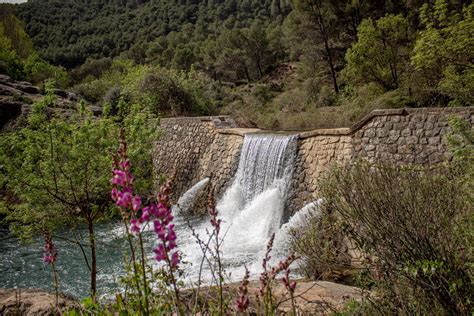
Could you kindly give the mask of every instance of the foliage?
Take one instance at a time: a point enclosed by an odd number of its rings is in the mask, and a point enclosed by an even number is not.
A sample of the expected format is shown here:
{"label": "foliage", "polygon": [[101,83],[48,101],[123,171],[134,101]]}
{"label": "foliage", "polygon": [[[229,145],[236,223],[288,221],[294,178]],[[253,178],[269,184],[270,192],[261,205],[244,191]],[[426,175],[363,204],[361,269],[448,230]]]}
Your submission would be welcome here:
{"label": "foliage", "polygon": [[[474,156],[474,132],[469,124],[467,120],[455,116],[450,119],[450,126],[452,130],[447,137],[449,147],[453,155],[454,162],[454,166],[458,169],[461,176],[459,178],[460,184],[466,192],[473,192],[474,188],[474,166],[473,162]],[[470,203],[472,203],[474,198],[472,194],[466,194],[465,199]]]}
{"label": "foliage", "polygon": [[[117,123],[113,117],[95,118],[81,107],[77,116],[66,118],[58,116],[52,109],[55,105],[55,97],[49,85],[48,93],[43,100],[35,103],[28,119],[28,126],[20,131],[2,136],[0,163],[3,167],[6,188],[16,196],[18,203],[8,206],[7,220],[11,220],[13,230],[19,234],[24,233],[41,232],[46,229],[51,230],[64,225],[70,226],[87,225],[90,241],[89,245],[92,256],[91,285],[92,295],[95,295],[95,250],[94,223],[102,218],[106,218],[110,215],[109,184],[109,170],[112,162],[110,157],[103,154],[111,151],[117,143],[116,138],[120,125],[130,132],[131,154],[143,157],[151,157],[151,142],[155,135],[156,125],[153,121],[153,117],[145,112],[136,113],[132,108],[122,120]],[[150,188],[151,158],[138,166],[137,171],[147,182],[137,182],[138,188],[147,194]]]}
{"label": "foliage", "polygon": [[16,79],[20,79],[24,76],[21,61],[14,49],[13,49],[11,41],[5,34],[4,27],[1,23],[0,26],[0,69],[2,73],[5,73]]}
{"label": "foliage", "polygon": [[[205,40],[219,35],[226,29],[250,27],[254,20],[259,19],[268,20],[272,14],[272,1],[257,1],[237,2],[229,0],[214,3],[205,1],[177,2],[129,1],[135,5],[129,6],[124,1],[118,0],[104,2],[96,0],[86,2],[71,2],[66,5],[61,1],[41,1],[29,2],[18,7],[18,14],[27,24],[27,29],[42,56],[55,64],[60,64],[68,68],[73,68],[84,63],[87,58],[100,59],[106,57],[116,57],[122,54],[138,63],[154,60],[165,66],[175,66],[180,69],[188,70],[191,64],[200,62],[202,58],[200,48]],[[286,15],[291,8],[290,2],[274,0],[273,5],[273,16]],[[47,24],[56,26],[51,28]]]}
{"label": "foliage", "polygon": [[324,279],[324,280],[343,281],[348,277],[352,262],[350,256],[343,251],[347,249],[348,241],[343,232],[343,228],[337,219],[337,215],[332,212],[325,212],[326,210],[320,208],[320,203],[314,202],[312,209],[308,214],[305,214],[300,227],[290,231],[290,243],[292,251],[298,254],[301,259],[301,269],[305,276],[311,279],[317,280]]}
{"label": "foliage", "polygon": [[381,313],[430,313],[441,310],[449,314],[469,314],[472,309],[473,300],[472,277],[472,246],[472,205],[465,197],[470,194],[460,182],[459,170],[441,166],[435,169],[402,167],[383,165],[377,165],[361,162],[354,165],[335,170],[329,179],[322,185],[321,193],[325,198],[324,208],[336,213],[347,235],[367,257],[366,267],[371,271],[372,289],[376,294],[377,307]]}
{"label": "foliage", "polygon": [[12,49],[18,54],[19,58],[24,59],[26,58],[34,52],[33,44],[29,36],[25,31],[24,23],[14,15],[14,10],[12,6],[3,4],[0,8],[0,19],[3,30],[2,32],[4,36],[10,40],[12,45]]}
{"label": "foliage", "polygon": [[202,73],[193,70],[187,71],[166,69],[158,66],[142,65],[135,65],[129,60],[115,60],[109,69],[105,71],[96,79],[89,75],[90,80],[74,86],[74,90],[91,102],[104,102],[106,112],[117,114],[119,103],[120,98],[136,105],[140,108],[155,114],[178,115],[189,113],[200,115],[208,115],[214,113],[214,105],[209,91],[210,79]]}
{"label": "foliage", "polygon": [[474,97],[472,93],[474,71],[472,65],[474,46],[472,39],[474,35],[474,4],[462,6],[454,6],[445,0],[438,0],[432,5],[424,4],[419,17],[426,28],[420,32],[416,42],[412,58],[413,65],[420,71],[433,78],[433,86],[439,93],[446,94],[458,105],[472,105]]}
{"label": "foliage", "polygon": [[25,75],[25,78],[34,83],[43,83],[48,80],[52,80],[58,86],[63,88],[67,86],[69,78],[68,74],[64,68],[52,65],[47,62],[39,57],[38,53],[32,53],[23,63],[23,67]]}
{"label": "foliage", "polygon": [[78,67],[72,70],[70,73],[73,83],[78,83],[84,81],[89,81],[92,79],[98,79],[105,71],[109,70],[112,66],[112,58],[103,58],[101,59],[88,59],[85,63]]}
{"label": "foliage", "polygon": [[[206,115],[214,113],[234,113],[245,118],[245,125],[289,129],[347,126],[375,107],[471,105],[472,101],[472,5],[465,1],[438,0],[433,2],[396,0],[382,2],[374,0],[360,1],[299,0],[292,3],[286,0],[246,1],[223,0],[218,2],[198,1],[172,3],[152,1],[102,1],[72,2],[65,5],[60,1],[37,0],[16,6],[8,12],[21,17],[42,58],[71,70],[69,84],[89,102],[106,105],[106,109],[114,112],[120,98],[165,115]],[[24,77],[21,57],[6,56],[11,73],[18,72],[17,77]],[[62,70],[49,68],[39,62],[37,74],[57,74],[62,85],[66,79]],[[296,74],[281,73],[279,69],[288,64],[295,65]],[[368,101],[361,92],[369,89],[373,92]],[[329,121],[320,116],[328,113],[332,117]],[[381,86],[375,94],[374,84]],[[335,107],[328,111],[319,107]],[[271,93],[262,93],[268,86]]]}
{"label": "foliage", "polygon": [[23,23],[13,14],[14,10],[8,5],[0,5],[0,70],[13,78],[19,80],[27,80],[37,84],[43,84],[46,80],[51,79],[55,81],[57,85],[62,87],[66,86],[68,79],[68,75],[64,68],[54,66],[39,57],[35,51],[31,39],[25,31]]}
{"label": "foliage", "polygon": [[410,38],[410,32],[408,22],[402,15],[388,15],[381,18],[375,22],[370,18],[362,21],[358,29],[358,40],[346,53],[347,64],[345,70],[345,74],[355,82],[363,82],[361,83],[375,82],[379,84],[386,90],[395,89],[399,87],[401,79],[405,71],[410,70],[407,66],[408,59]]}

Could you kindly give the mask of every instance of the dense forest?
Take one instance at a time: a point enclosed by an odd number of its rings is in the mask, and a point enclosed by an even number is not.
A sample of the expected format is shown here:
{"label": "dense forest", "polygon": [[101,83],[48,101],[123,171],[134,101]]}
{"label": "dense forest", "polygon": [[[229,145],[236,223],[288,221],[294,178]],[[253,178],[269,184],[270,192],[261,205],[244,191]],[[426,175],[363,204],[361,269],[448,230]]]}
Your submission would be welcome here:
{"label": "dense forest", "polygon": [[[25,48],[14,47],[21,58],[25,58],[25,50],[36,48],[35,57],[68,71],[67,76],[62,74],[60,79],[63,86],[71,87],[90,102],[105,103],[106,96],[123,94],[123,82],[102,79],[117,71],[117,61],[135,67],[159,68],[166,76],[156,75],[155,81],[144,75],[136,79],[143,82],[142,89],[156,91],[160,85],[164,99],[181,98],[173,103],[190,103],[181,96],[179,79],[169,81],[163,77],[199,77],[200,94],[208,99],[204,110],[193,113],[195,107],[187,104],[185,114],[207,114],[219,112],[233,115],[245,125],[286,129],[348,125],[373,108],[473,105],[474,5],[469,1],[439,0],[434,1],[408,0],[379,1],[277,0],[268,1],[240,0],[209,1],[101,0],[74,1],[32,0],[24,4],[9,7],[9,19],[2,18],[6,37],[12,25],[23,23],[27,34],[22,35],[25,41],[12,40],[12,43],[24,42]],[[175,111],[169,112],[170,106],[160,109],[162,103],[153,105],[164,115],[179,114]],[[48,71],[58,77],[58,71]]]}
{"label": "dense forest", "polygon": [[[20,5],[0,4],[0,115],[9,114],[0,127],[0,225],[8,224],[8,233],[29,241],[43,235],[44,245],[2,259],[0,276],[23,277],[30,264],[43,249],[43,263],[32,279],[48,271],[55,297],[53,314],[82,315],[277,315],[284,302],[292,306],[284,314],[302,315],[296,303],[298,285],[290,274],[290,264],[299,259],[305,276],[316,281],[338,281],[361,289],[362,300],[347,300],[346,292],[337,291],[344,300],[341,311],[328,305],[323,294],[304,300],[338,315],[474,315],[473,265],[474,221],[472,208],[474,140],[471,108],[453,109],[434,125],[432,112],[412,120],[396,116],[381,129],[356,132],[364,135],[358,144],[352,137],[331,137],[304,143],[290,133],[269,132],[284,141],[273,142],[273,136],[255,135],[267,139],[242,159],[250,160],[265,156],[270,160],[250,164],[249,169],[268,168],[265,174],[252,173],[252,182],[265,177],[265,190],[246,201],[244,191],[258,191],[254,185],[245,187],[237,169],[236,192],[228,191],[233,201],[225,204],[225,212],[218,209],[219,196],[215,196],[212,173],[205,181],[209,195],[198,198],[210,222],[197,231],[191,226],[203,219],[185,214],[179,221],[191,230],[183,236],[202,250],[201,261],[177,241],[174,216],[181,216],[180,200],[176,201],[173,183],[180,181],[177,170],[167,170],[168,174],[156,174],[156,153],[166,146],[181,153],[168,158],[175,167],[183,152],[191,162],[209,161],[223,169],[220,157],[200,150],[206,146],[234,154],[239,144],[231,134],[233,146],[204,141],[193,122],[189,133],[175,125],[170,144],[155,143],[161,135],[160,118],[173,116],[232,115],[238,126],[287,131],[351,126],[373,109],[415,107],[474,107],[474,4],[468,0],[31,0]],[[276,209],[283,213],[293,189],[293,169],[283,164],[294,164],[294,172],[308,200],[287,230],[289,256],[275,265],[270,261],[275,233],[265,246],[253,230],[267,234],[282,221],[270,216]],[[258,255],[222,246],[232,223],[239,222],[234,244],[256,249],[249,239],[258,239],[263,271],[256,283],[246,266],[240,286],[227,287],[229,258],[221,250],[232,250],[240,257]],[[58,293],[64,289],[59,267],[83,288],[87,278],[88,297],[74,307],[60,306]],[[122,291],[109,295],[102,265],[123,261],[120,272],[110,274]],[[102,224],[121,220],[123,227],[114,226],[111,248],[102,242]],[[26,305],[16,282],[10,300],[15,315]],[[0,254],[16,247],[13,238],[0,236]],[[186,267],[200,266],[198,279],[188,287]],[[355,146],[366,141],[367,155],[360,161],[354,161]],[[210,287],[201,281],[203,263],[209,263]],[[79,259],[73,257],[58,239],[78,248]],[[177,139],[186,133],[192,138],[188,152]],[[74,273],[67,261],[83,261],[81,273]],[[105,247],[120,252],[121,261],[101,252]],[[255,212],[272,221],[249,224]],[[384,160],[385,148],[400,157]],[[183,195],[194,194],[202,180]],[[294,157],[297,152],[310,156],[308,160]],[[8,258],[17,258],[21,263],[15,267]],[[282,300],[275,300],[276,293],[283,292]],[[374,148],[381,149],[380,162]],[[306,290],[325,288],[312,285]],[[243,269],[244,261],[234,260]],[[41,295],[41,305],[49,306]],[[266,179],[272,173],[273,183]]]}

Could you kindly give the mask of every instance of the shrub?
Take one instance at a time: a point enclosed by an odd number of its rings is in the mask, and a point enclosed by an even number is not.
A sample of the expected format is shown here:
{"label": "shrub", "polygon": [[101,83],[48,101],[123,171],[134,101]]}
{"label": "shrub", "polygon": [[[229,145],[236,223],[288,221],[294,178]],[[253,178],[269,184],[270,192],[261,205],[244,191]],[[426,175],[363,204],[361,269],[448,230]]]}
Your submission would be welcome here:
{"label": "shrub", "polygon": [[93,103],[100,101],[104,96],[110,87],[109,83],[103,80],[93,80],[84,82],[73,87],[73,91],[78,94],[86,100]]}
{"label": "shrub", "polygon": [[32,53],[24,62],[24,69],[26,78],[30,81],[36,84],[43,84],[49,80],[53,80],[56,86],[61,88],[65,88],[68,83],[68,74],[66,70],[62,67],[56,66],[50,64],[46,61],[39,57],[38,53]]}
{"label": "shrub", "polygon": [[189,111],[189,107],[192,102],[189,95],[184,90],[179,83],[171,77],[161,72],[156,73],[151,73],[143,77],[140,83],[140,91],[147,100],[152,111],[156,113],[165,112],[169,112],[176,115],[183,112]]}
{"label": "shrub", "polygon": [[303,218],[301,224],[304,228],[299,227],[290,232],[290,243],[292,251],[298,254],[301,260],[301,269],[305,276],[312,279],[337,280],[341,280],[350,267],[350,258],[344,250],[346,246],[346,240],[343,234],[341,225],[333,212],[325,212],[323,215],[316,204],[315,207]]}
{"label": "shrub", "polygon": [[352,166],[335,169],[327,180],[321,185],[321,193],[325,200],[324,211],[336,213],[349,238],[353,240],[363,252],[371,256],[374,260],[366,265],[371,271],[378,300],[383,302],[378,306],[385,313],[394,313],[417,314],[443,311],[448,314],[469,314],[474,307],[474,290],[472,280],[472,259],[473,225],[472,206],[466,198],[469,194],[460,183],[459,169],[442,166],[434,168],[412,168],[370,164],[366,162],[359,162]]}
{"label": "shrub", "polygon": [[101,75],[112,67],[112,58],[103,58],[101,59],[94,59],[88,60],[81,66],[76,68],[71,71],[71,79],[75,82],[79,82],[90,76],[94,78],[98,79]]}
{"label": "shrub", "polygon": [[253,92],[253,95],[258,102],[262,104],[265,104],[272,100],[272,95],[270,90],[268,86],[263,84],[257,84]]}

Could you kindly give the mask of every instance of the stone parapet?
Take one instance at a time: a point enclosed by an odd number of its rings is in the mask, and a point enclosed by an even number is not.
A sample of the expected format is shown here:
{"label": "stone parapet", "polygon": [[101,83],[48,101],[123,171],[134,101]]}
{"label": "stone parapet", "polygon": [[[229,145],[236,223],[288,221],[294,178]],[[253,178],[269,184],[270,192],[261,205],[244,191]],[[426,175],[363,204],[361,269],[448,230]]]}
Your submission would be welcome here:
{"label": "stone parapet", "polygon": [[[298,146],[293,179],[290,187],[288,208],[291,214],[317,197],[318,183],[331,167],[338,164],[345,164],[358,159],[363,159],[400,164],[434,164],[451,159],[451,155],[447,145],[446,136],[450,132],[449,117],[456,116],[466,119],[472,126],[474,119],[474,107],[464,107],[462,108],[425,108],[374,110],[350,128],[326,129],[307,131],[298,133]],[[215,192],[219,198],[230,183],[237,169],[240,152],[245,135],[251,133],[274,133],[270,131],[238,128],[232,118],[225,116],[203,117],[166,118],[161,120],[162,136],[156,143],[154,161],[156,175],[164,174],[169,175],[175,171],[176,179],[173,190],[176,199],[193,185],[206,177],[210,177]]]}

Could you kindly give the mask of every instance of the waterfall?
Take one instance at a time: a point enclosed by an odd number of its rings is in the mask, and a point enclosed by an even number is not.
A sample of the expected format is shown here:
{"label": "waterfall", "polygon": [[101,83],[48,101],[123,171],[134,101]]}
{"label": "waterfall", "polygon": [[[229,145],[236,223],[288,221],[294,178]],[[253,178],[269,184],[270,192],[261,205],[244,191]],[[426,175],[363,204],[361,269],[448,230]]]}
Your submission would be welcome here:
{"label": "waterfall", "polygon": [[[278,232],[284,212],[289,184],[291,180],[296,152],[297,136],[254,134],[245,136],[238,167],[232,183],[218,202],[216,206],[221,220],[221,235],[224,239],[222,247],[222,262],[227,272],[231,274],[230,280],[239,280],[243,275],[244,264],[250,269],[251,275],[256,275],[260,270],[262,257],[265,252],[267,242],[272,233]],[[201,263],[202,253],[189,230],[180,230],[178,244],[187,261],[194,263]],[[211,229],[207,218],[193,224],[194,232],[204,240]],[[188,272],[190,280],[196,280],[199,266],[194,265]],[[211,280],[210,267],[205,267],[201,274],[204,282]]]}
{"label": "waterfall", "polygon": [[246,240],[251,244],[256,244],[267,239],[270,235],[278,229],[283,215],[288,190],[287,185],[291,181],[296,150],[297,136],[256,134],[257,135],[246,135],[240,157],[238,169],[232,184],[217,205],[219,213],[229,226],[231,237],[237,237],[241,243]]}
{"label": "waterfall", "polygon": [[306,221],[316,217],[319,218],[321,217],[321,212],[320,207],[323,199],[319,199],[308,203],[305,205],[298,211],[283,225],[281,227],[276,234],[274,244],[276,249],[284,253],[288,250],[289,241],[291,237],[291,231],[300,227],[304,226]]}
{"label": "waterfall", "polygon": [[278,180],[288,180],[292,173],[296,143],[296,136],[269,135],[248,135],[244,140],[237,173],[236,180],[242,186],[243,192],[243,197],[246,202],[250,202],[256,196],[273,185]]}
{"label": "waterfall", "polygon": [[172,212],[175,216],[179,214],[186,214],[186,213],[193,205],[196,199],[198,194],[208,183],[210,179],[208,178],[204,178],[197,183],[182,195],[177,202],[172,208]]}

